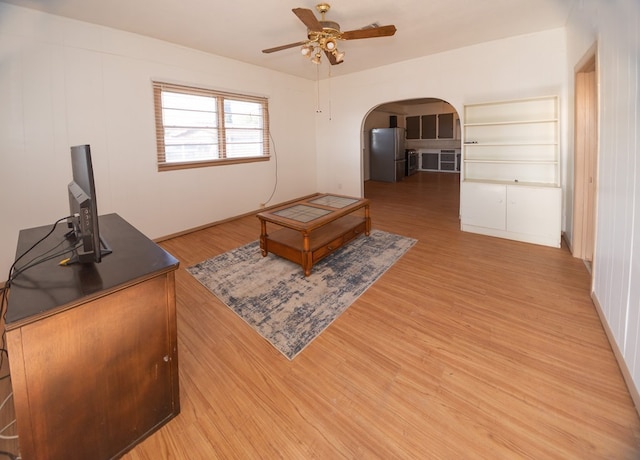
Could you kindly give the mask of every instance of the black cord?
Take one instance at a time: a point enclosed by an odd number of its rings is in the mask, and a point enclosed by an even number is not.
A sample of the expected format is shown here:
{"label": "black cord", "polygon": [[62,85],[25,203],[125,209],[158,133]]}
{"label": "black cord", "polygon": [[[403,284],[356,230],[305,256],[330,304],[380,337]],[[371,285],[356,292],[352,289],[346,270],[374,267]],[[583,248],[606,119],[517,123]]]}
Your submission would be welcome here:
{"label": "black cord", "polygon": [[[63,221],[73,217],[74,216],[67,216],[57,220],[52,226],[49,232],[37,241],[19,256],[15,259],[9,270],[7,279],[4,285],[1,289],[0,302],[0,315],[2,318],[4,323],[6,324],[6,316],[7,296],[11,283],[15,277],[27,269],[32,267],[49,259],[47,258],[41,260],[34,264],[34,261],[43,255],[38,256],[30,261],[24,266],[21,269],[14,272],[17,263],[37,246],[51,235],[55,230],[58,224]],[[1,342],[2,350],[5,350],[6,340],[6,334],[3,327]],[[0,369],[2,369],[4,362],[4,351],[0,355]],[[46,254],[52,250],[49,250],[43,254]]]}
{"label": "black cord", "polygon": [[[76,247],[66,248],[62,251],[51,252],[60,246],[60,243],[44,253],[33,258],[16,271],[16,266],[18,262],[52,234],[59,223],[74,216],[67,216],[56,221],[48,233],[41,238],[14,260],[9,270],[6,282],[0,290],[0,315],[6,325],[6,316],[7,296],[11,283],[15,277],[22,273],[26,270],[43,262],[67,253],[73,251]],[[4,365],[4,357],[8,354],[6,348],[6,330],[3,328],[1,341],[3,346],[0,349],[0,370]],[[19,456],[7,451],[0,450],[0,456],[4,456],[12,460],[18,460]],[[10,374],[0,377],[0,381],[10,377]]]}
{"label": "black cord", "polygon": [[47,234],[37,241],[29,248],[25,251],[18,257],[14,261],[9,270],[9,273],[7,281],[5,284],[5,291],[12,279],[12,273],[15,267],[18,262],[38,245],[49,237],[55,230],[58,224],[63,221],[71,218],[74,216],[67,216],[56,221],[53,225],[51,229]]}
{"label": "black cord", "polygon": [[80,241],[75,245],[71,247],[61,249],[60,251],[50,254],[49,253],[65,242],[61,241],[58,245],[46,252],[35,257],[24,265],[19,269],[15,269],[12,276],[11,280],[12,282],[21,274],[27,270],[46,261],[53,259],[58,258],[67,254],[72,253],[81,245]]}
{"label": "black cord", "polygon": [[273,146],[274,159],[275,163],[275,179],[273,188],[271,194],[268,199],[264,202],[265,205],[269,203],[273,197],[276,191],[278,184],[278,160],[276,147],[275,142],[271,133],[270,131],[269,133],[269,137]]}

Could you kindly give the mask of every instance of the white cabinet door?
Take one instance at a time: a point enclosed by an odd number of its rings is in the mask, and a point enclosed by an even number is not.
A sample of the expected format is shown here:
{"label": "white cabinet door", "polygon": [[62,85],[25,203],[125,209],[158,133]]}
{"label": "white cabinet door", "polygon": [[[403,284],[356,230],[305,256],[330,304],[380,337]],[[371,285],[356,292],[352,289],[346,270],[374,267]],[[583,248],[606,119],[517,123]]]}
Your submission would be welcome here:
{"label": "white cabinet door", "polygon": [[548,246],[561,247],[561,189],[557,187],[542,187],[463,181],[461,191],[461,230]]}
{"label": "white cabinet door", "polygon": [[561,229],[561,189],[556,187],[507,186],[507,231],[519,234],[534,235],[543,238],[557,239],[559,244]]}
{"label": "white cabinet door", "polygon": [[506,185],[502,184],[495,184],[471,182],[462,182],[461,197],[461,221],[463,226],[474,226],[502,230],[506,230]]}

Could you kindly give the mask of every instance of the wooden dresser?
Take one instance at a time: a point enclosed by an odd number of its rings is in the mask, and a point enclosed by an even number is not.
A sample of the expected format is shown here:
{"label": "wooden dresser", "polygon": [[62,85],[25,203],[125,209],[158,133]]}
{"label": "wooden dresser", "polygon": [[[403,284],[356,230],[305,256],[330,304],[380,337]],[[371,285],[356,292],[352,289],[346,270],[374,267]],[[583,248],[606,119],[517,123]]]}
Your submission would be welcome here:
{"label": "wooden dresser", "polygon": [[[100,216],[100,232],[114,251],[98,264],[58,266],[61,256],[34,266],[16,277],[9,292],[5,326],[21,459],[105,459],[118,457],[177,415],[180,409],[179,396],[175,285],[174,275],[179,262],[116,214]],[[50,230],[50,226],[20,231],[17,254],[21,254]],[[30,257],[42,254],[64,241],[66,225],[60,224],[54,233],[32,251]]]}

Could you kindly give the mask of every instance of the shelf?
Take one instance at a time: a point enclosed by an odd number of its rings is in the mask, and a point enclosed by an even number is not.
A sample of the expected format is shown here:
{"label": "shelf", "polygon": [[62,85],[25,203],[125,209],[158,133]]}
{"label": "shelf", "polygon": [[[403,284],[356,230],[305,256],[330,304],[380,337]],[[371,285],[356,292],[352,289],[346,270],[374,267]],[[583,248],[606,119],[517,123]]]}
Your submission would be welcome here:
{"label": "shelf", "polygon": [[465,162],[474,161],[512,161],[515,163],[523,161],[546,162],[557,163],[558,159],[558,145],[554,143],[528,144],[510,144],[496,143],[492,144],[464,144]]}
{"label": "shelf", "polygon": [[471,159],[467,159],[464,163],[479,163],[502,164],[543,164],[556,165],[557,163],[556,161],[548,160],[507,160],[491,159],[475,160]]}
{"label": "shelf", "polygon": [[501,162],[465,162],[464,167],[464,180],[492,181],[493,180],[510,183],[515,182],[522,182],[541,183],[557,185],[558,181],[557,172],[557,165],[553,163],[535,163],[531,162],[525,163]]}
{"label": "shelf", "polygon": [[547,142],[525,143],[489,143],[485,142],[481,143],[477,142],[465,142],[463,145],[466,147],[473,146],[477,146],[481,147],[488,146],[503,146],[507,147],[522,146],[556,146],[559,144],[556,142]]}
{"label": "shelf", "polygon": [[464,124],[464,127],[483,126],[501,126],[508,125],[531,124],[554,123],[558,121],[555,117],[554,119],[525,120],[504,121],[500,122],[484,122],[474,123],[472,122]]}
{"label": "shelf", "polygon": [[557,123],[546,123],[534,124],[530,123],[522,124],[505,124],[465,125],[464,134],[465,146],[480,144],[484,145],[495,144],[510,145],[533,144],[553,144],[557,143]]}
{"label": "shelf", "polygon": [[559,185],[560,179],[559,149],[558,106],[557,97],[553,96],[465,106],[464,135],[463,180],[496,181],[503,183],[522,183]]}
{"label": "shelf", "polygon": [[504,185],[517,186],[521,186],[525,187],[528,186],[532,187],[555,188],[559,187],[555,184],[551,183],[533,182],[517,181],[489,180],[481,180],[467,179],[462,182],[467,183],[490,184]]}
{"label": "shelf", "polygon": [[466,105],[464,111],[464,121],[465,125],[498,124],[507,124],[534,123],[542,121],[550,121],[557,122],[559,114],[557,101],[557,97],[553,96],[547,96],[545,97],[531,98],[525,99]]}

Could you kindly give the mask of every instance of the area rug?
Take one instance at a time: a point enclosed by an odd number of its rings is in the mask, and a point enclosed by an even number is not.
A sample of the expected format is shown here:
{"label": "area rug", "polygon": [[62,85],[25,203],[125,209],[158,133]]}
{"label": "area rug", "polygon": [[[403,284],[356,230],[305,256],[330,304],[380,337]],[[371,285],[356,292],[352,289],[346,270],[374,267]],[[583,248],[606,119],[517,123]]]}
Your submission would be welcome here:
{"label": "area rug", "polygon": [[272,254],[262,258],[258,240],[187,268],[187,271],[258,332],[286,357],[291,360],[322,332],[408,250],[415,244],[417,240],[373,229],[369,236],[361,236],[314,265],[310,276],[305,277],[300,266]]}

